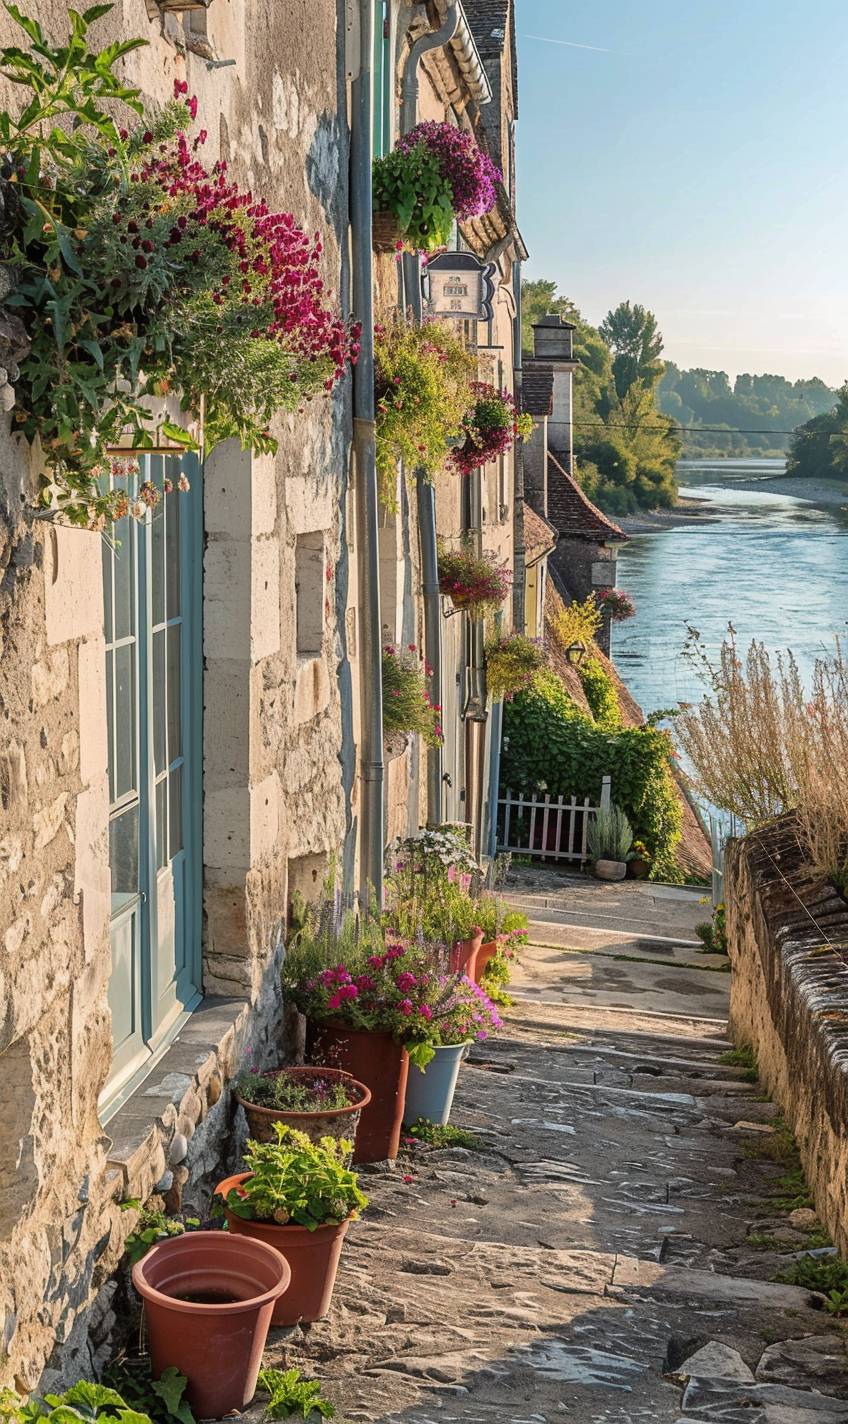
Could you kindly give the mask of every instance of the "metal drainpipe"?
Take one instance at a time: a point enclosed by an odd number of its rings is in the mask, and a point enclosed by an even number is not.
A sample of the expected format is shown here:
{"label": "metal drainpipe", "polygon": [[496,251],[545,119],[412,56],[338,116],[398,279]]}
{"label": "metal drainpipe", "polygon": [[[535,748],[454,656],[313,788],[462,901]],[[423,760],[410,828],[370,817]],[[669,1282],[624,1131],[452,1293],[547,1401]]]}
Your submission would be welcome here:
{"label": "metal drainpipe", "polygon": [[372,229],[373,78],[374,0],[360,0],[360,70],[352,85],[351,176],[351,205],[352,309],[362,328],[360,352],[353,374],[353,446],[355,466],[356,546],[358,586],[361,745],[360,756],[361,798],[360,821],[360,897],[364,908],[373,893],[382,908],[384,843],[382,665],[374,385]]}
{"label": "metal drainpipe", "polygon": [[[514,513],[513,517],[514,551],[513,624],[516,632],[524,634],[526,625],[526,578],[524,524],[524,473],[523,442],[517,441],[514,447]],[[515,306],[514,333],[514,392],[517,409],[521,410],[523,381],[521,322],[522,318],[521,261],[516,256],[513,268],[513,289]]]}
{"label": "metal drainpipe", "polygon": [[[421,469],[415,472],[424,613],[424,648],[426,660],[433,670],[431,677],[432,701],[443,706],[441,612],[438,573],[435,489]],[[449,6],[444,22],[440,29],[420,37],[413,45],[405,62],[403,73],[400,130],[402,136],[409,132],[416,124],[419,86],[418,69],[421,57],[431,50],[446,45],[455,34],[459,20],[459,6],[455,3]],[[427,819],[430,826],[439,825],[443,818],[443,759],[441,747],[429,747],[427,754]],[[405,295],[416,324],[422,321],[422,305],[419,260],[417,255],[405,254],[403,264]]]}

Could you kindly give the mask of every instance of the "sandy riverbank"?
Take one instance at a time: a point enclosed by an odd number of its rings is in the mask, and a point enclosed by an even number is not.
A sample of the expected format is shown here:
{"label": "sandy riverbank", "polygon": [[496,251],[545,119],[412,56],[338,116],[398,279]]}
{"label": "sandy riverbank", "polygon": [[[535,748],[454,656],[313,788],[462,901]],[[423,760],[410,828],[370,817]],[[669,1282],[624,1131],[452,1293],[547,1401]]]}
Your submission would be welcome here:
{"label": "sandy riverbank", "polygon": [[711,513],[709,501],[691,497],[681,496],[673,508],[654,511],[641,511],[631,515],[619,517],[615,520],[627,535],[656,532],[681,527],[692,524],[709,525],[717,522],[715,515]]}
{"label": "sandy riverbank", "polygon": [[[848,510],[848,484],[835,481],[813,481],[781,474],[737,479],[728,478],[721,483],[734,490],[777,494],[796,498],[814,506]],[[643,511],[619,518],[617,522],[626,534],[631,535],[655,532],[698,524],[706,526],[717,522],[717,514],[713,513],[711,502],[703,499],[681,495],[676,505],[669,510]]]}
{"label": "sandy riverbank", "polygon": [[848,508],[848,483],[832,480],[821,480],[815,481],[783,474],[772,476],[768,475],[738,480],[734,479],[727,481],[728,486],[740,490],[776,493],[800,499],[808,503],[822,507]]}

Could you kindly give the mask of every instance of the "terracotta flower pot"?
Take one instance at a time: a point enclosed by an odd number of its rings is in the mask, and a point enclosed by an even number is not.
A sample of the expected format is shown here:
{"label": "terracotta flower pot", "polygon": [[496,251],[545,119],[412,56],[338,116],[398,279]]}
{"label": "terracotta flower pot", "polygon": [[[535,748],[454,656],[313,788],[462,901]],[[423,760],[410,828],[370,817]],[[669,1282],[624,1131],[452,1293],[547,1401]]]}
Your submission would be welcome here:
{"label": "terracotta flower pot", "polygon": [[[312,1231],[300,1226],[245,1219],[234,1214],[225,1207],[228,1231],[234,1235],[263,1243],[277,1251],[290,1266],[291,1278],[287,1291],[274,1305],[272,1324],[278,1326],[314,1321],[325,1315],[329,1310],[344,1238],[350,1223],[349,1219],[340,1224],[319,1227]],[[250,1173],[240,1173],[225,1179],[215,1189],[215,1193],[225,1198],[232,1188],[237,1187],[249,1177]]]}
{"label": "terracotta flower pot", "polygon": [[262,1076],[271,1077],[281,1074],[308,1081],[317,1074],[327,1079],[341,1082],[356,1097],[348,1106],[320,1111],[286,1111],[250,1103],[237,1093],[236,1098],[244,1109],[247,1118],[250,1137],[263,1143],[275,1140],[273,1124],[280,1121],[303,1132],[315,1143],[323,1136],[354,1140],[362,1111],[371,1100],[371,1093],[367,1086],[340,1069],[304,1066],[272,1070]]}
{"label": "terracotta flower pot", "polygon": [[497,940],[482,943],[477,953],[475,964],[475,980],[480,986],[486,968],[496,953],[498,948]]}
{"label": "terracotta flower pot", "polygon": [[471,979],[475,978],[477,955],[482,945],[483,935],[481,931],[475,935],[467,939],[456,942],[452,947],[449,962],[449,968],[452,973],[461,973]]}
{"label": "terracotta flower pot", "polygon": [[373,212],[372,219],[372,247],[375,252],[395,252],[402,241],[402,234],[398,220],[394,213],[389,211]]}
{"label": "terracotta flower pot", "polygon": [[354,1162],[372,1162],[395,1158],[398,1152],[409,1064],[408,1052],[389,1034],[358,1030],[336,1023],[318,1023],[310,1021],[307,1026],[307,1046],[310,1056],[335,1063],[371,1090],[371,1101],[362,1111],[355,1141]]}
{"label": "terracotta flower pot", "polygon": [[291,1270],[287,1261],[265,1242],[237,1240],[222,1231],[192,1232],[157,1243],[132,1268],[133,1284],[143,1299],[154,1378],[172,1365],[187,1377],[187,1398],[197,1419],[218,1418],[232,1411],[241,1411],[252,1399],[275,1304],[290,1284]]}

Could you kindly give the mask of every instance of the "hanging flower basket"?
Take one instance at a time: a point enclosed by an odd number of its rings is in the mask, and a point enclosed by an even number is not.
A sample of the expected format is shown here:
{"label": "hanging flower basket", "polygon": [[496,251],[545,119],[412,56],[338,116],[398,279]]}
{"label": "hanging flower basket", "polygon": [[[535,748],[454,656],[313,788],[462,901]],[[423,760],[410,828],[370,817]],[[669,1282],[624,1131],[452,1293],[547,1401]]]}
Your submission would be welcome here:
{"label": "hanging flower basket", "polygon": [[517,632],[501,637],[496,637],[488,641],[485,646],[487,686],[491,702],[508,701],[518,693],[532,686],[535,673],[545,665],[545,656],[542,646],[537,642]]}
{"label": "hanging flower basket", "polygon": [[393,748],[399,735],[419,733],[427,745],[438,746],[444,740],[440,721],[441,708],[431,702],[427,688],[427,678],[432,673],[413,643],[402,649],[390,644],[384,646],[382,659],[383,723],[385,742]]}
{"label": "hanging flower basket", "polygon": [[478,555],[470,546],[466,545],[455,551],[440,546],[438,560],[440,593],[450,597],[455,607],[466,611],[475,619],[498,611],[509,593],[512,583],[512,575],[507,563],[497,563],[497,556],[490,552]]}
{"label": "hanging flower basket", "polygon": [[466,413],[462,423],[464,436],[463,443],[451,453],[451,463],[461,473],[466,475],[508,451],[517,438],[527,438],[532,432],[532,417],[518,413],[512,393],[483,382],[475,382],[472,387],[474,403]]}
{"label": "hanging flower basket", "polygon": [[426,122],[418,125],[402,138],[391,153],[373,162],[374,225],[387,212],[394,214],[402,244],[411,250],[431,252],[450,243],[454,220],[485,214],[494,206],[501,175],[487,154],[479,148],[471,134],[448,123]]}
{"label": "hanging flower basket", "polygon": [[612,587],[600,589],[597,593],[598,608],[614,622],[623,622],[634,616],[636,611],[634,601],[624,592]]}

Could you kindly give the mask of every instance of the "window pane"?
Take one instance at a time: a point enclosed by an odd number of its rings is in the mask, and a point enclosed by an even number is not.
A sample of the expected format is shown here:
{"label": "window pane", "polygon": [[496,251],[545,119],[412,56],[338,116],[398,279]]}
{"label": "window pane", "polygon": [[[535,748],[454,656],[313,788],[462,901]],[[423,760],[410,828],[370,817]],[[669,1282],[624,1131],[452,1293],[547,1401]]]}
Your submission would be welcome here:
{"label": "window pane", "polygon": [[153,634],[152,689],[154,761],[154,768],[156,775],[164,770],[169,760],[166,737],[166,678],[165,665],[166,629],[161,629]]}
{"label": "window pane", "polygon": [[107,731],[109,790],[110,803],[115,801],[115,763],[114,740],[113,687],[113,653],[107,650],[105,663],[107,707]]}
{"label": "window pane", "polygon": [[114,609],[114,639],[118,640],[132,635],[135,630],[135,546],[134,531],[129,518],[124,518],[114,524],[114,576],[115,580]]}
{"label": "window pane", "polygon": [[165,561],[165,514],[163,503],[160,503],[151,514],[151,580],[152,616],[154,625],[162,623],[165,619],[164,565]]}
{"label": "window pane", "polygon": [[110,821],[110,858],[112,901],[113,911],[120,906],[122,898],[138,893],[139,809],[137,804],[121,812]]}
{"label": "window pane", "polygon": [[170,844],[169,851],[171,860],[183,848],[182,820],[182,803],[181,788],[182,768],[180,767],[170,773],[169,779],[170,791],[170,812],[169,816],[170,836]]}
{"label": "window pane", "polygon": [[137,787],[136,768],[136,720],[137,698],[135,671],[135,644],[128,644],[117,649],[114,654],[115,672],[114,706],[112,710],[114,721],[114,799],[118,799]]}
{"label": "window pane", "polygon": [[175,624],[167,629],[167,727],[168,763],[175,761],[181,754],[181,624]]}
{"label": "window pane", "polygon": [[168,858],[167,831],[167,804],[168,782],[167,776],[156,784],[155,791],[156,821],[156,869],[164,868]]}
{"label": "window pane", "polygon": [[181,607],[180,586],[181,553],[180,546],[180,529],[182,496],[176,487],[173,493],[165,497],[166,515],[166,551],[167,617],[171,619],[179,616]]}
{"label": "window pane", "polygon": [[113,566],[113,555],[110,534],[101,539],[102,561],[102,569],[104,596],[104,635],[106,643],[110,644],[113,640],[112,570]]}

